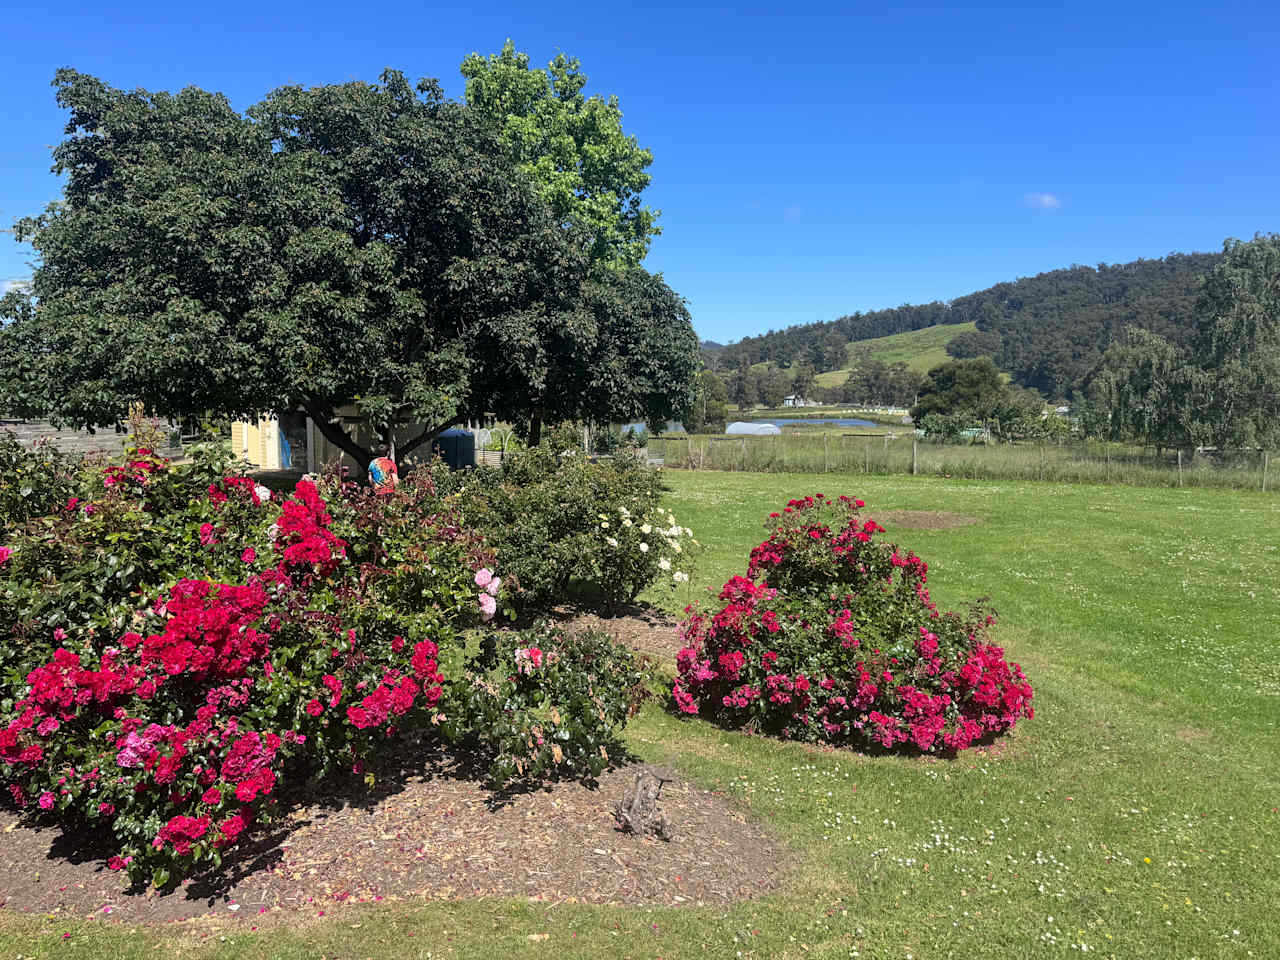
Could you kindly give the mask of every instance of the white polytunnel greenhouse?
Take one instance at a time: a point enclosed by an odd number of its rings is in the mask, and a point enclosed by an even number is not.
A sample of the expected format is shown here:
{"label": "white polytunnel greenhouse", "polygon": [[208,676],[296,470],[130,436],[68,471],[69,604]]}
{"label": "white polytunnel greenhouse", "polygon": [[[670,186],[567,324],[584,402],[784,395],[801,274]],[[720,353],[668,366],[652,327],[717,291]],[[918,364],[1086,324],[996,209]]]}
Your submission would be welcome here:
{"label": "white polytunnel greenhouse", "polygon": [[724,432],[729,435],[778,435],[782,433],[779,426],[769,423],[739,422],[729,423]]}

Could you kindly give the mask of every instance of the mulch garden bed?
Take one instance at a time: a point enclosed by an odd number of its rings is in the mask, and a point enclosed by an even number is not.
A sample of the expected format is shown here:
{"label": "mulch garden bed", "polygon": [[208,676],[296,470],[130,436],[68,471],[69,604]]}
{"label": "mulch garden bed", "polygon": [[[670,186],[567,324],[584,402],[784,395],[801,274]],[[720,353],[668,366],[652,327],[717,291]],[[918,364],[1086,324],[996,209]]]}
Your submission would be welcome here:
{"label": "mulch garden bed", "polygon": [[576,782],[561,782],[539,791],[499,798],[440,753],[425,764],[402,755],[395,770],[381,770],[372,791],[325,797],[294,808],[290,816],[230,855],[219,871],[191,879],[169,892],[129,891],[123,875],[107,870],[96,837],[18,826],[16,813],[0,809],[0,908],[11,912],[105,918],[131,923],[156,924],[210,915],[263,922],[289,914],[316,917],[347,903],[489,896],[603,904],[701,905],[726,903],[763,894],[776,887],[785,862],[782,848],[721,796],[678,780],[663,785],[660,806],[675,829],[671,842],[621,833],[615,828],[613,805],[633,787],[638,766],[623,766],[603,774],[594,790]]}

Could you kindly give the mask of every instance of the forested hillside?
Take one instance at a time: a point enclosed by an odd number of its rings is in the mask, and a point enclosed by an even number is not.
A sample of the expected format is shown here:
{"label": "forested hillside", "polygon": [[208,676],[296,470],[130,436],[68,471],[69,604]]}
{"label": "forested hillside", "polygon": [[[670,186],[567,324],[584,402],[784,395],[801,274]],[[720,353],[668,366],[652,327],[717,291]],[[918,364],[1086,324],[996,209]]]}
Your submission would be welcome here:
{"label": "forested hillside", "polygon": [[941,324],[976,324],[976,329],[959,331],[946,349],[954,357],[989,355],[1022,386],[1034,387],[1053,399],[1067,397],[1095,365],[1125,325],[1142,326],[1182,346],[1189,342],[1195,322],[1195,304],[1201,279],[1221,258],[1221,254],[1173,254],[1167,257],[1115,265],[1075,266],[999,284],[946,303],[939,302],[850,315],[829,322],[802,325],[747,338],[704,355],[708,364],[721,369],[735,369],[744,357],[752,364],[769,361],[785,366],[804,361],[820,372],[842,369],[847,363],[847,341],[870,339]]}

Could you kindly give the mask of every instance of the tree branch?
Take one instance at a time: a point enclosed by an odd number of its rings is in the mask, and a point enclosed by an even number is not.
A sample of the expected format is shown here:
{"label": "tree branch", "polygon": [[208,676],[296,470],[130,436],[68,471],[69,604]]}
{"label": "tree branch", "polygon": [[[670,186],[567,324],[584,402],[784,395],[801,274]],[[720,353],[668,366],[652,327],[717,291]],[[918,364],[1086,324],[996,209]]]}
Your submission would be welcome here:
{"label": "tree branch", "polygon": [[307,413],[323,436],[353,458],[362,470],[367,470],[372,457],[371,453],[358,445],[336,420],[331,409],[321,407],[315,403],[309,402],[303,405]]}

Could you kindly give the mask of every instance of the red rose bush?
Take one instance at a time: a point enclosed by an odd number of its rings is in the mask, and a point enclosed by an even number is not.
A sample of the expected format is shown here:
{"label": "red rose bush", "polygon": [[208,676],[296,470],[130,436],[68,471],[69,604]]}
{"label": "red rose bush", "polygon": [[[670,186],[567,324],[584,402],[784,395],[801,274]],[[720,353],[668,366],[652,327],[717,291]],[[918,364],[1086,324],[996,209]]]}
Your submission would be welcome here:
{"label": "red rose bush", "polygon": [[791,501],[767,520],[768,538],[751,551],[746,576],[735,576],[722,588],[715,613],[689,611],[673,694],[678,709],[724,725],[791,738],[874,749],[909,749],[933,753],[956,752],[1013,727],[1018,719],[1032,717],[1032,689],[1018,664],[1010,664],[988,635],[995,613],[975,603],[964,615],[940,612],[929,596],[925,561],[877,538],[884,528],[860,515],[862,501],[816,495]]}
{"label": "red rose bush", "polygon": [[0,782],[9,801],[30,815],[114,837],[106,866],[158,884],[219,860],[252,826],[275,815],[283,786],[332,775],[356,775],[404,735],[444,735],[488,747],[497,777],[590,772],[629,713],[596,708],[636,680],[629,660],[604,673],[592,664],[609,659],[597,647],[527,635],[525,647],[539,642],[535,677],[510,659],[510,684],[524,696],[521,729],[511,728],[509,706],[474,693],[487,686],[466,654],[467,635],[506,605],[497,557],[425,475],[380,498],[336,478],[321,485],[304,480],[282,495],[206,461],[177,466],[139,450],[123,466],[99,469],[80,497],[52,515],[29,522],[7,547],[0,579],[0,703]]}

